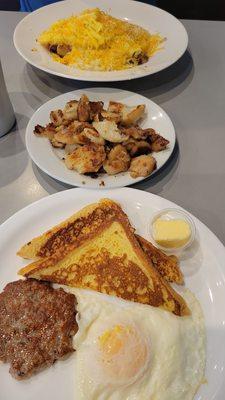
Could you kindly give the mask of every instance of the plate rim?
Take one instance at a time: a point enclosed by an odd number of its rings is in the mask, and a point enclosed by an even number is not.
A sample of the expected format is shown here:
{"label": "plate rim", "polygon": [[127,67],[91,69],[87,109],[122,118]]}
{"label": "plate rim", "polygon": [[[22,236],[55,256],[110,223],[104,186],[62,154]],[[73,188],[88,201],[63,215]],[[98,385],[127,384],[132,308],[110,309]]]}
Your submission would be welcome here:
{"label": "plate rim", "polygon": [[[93,190],[97,189],[101,190],[124,187],[132,185],[145,180],[152,179],[155,175],[155,174],[160,172],[160,171],[173,156],[175,147],[177,142],[177,137],[175,128],[173,123],[170,117],[164,109],[159,105],[150,99],[138,93],[127,90],[120,89],[116,88],[97,86],[99,87],[77,89],[67,92],[58,95],[50,99],[39,107],[33,114],[29,120],[26,128],[25,135],[25,142],[27,151],[32,161],[36,164],[38,168],[46,174],[59,182],[75,187],[85,188]],[[81,92],[87,93],[93,90],[97,93],[106,90],[113,91],[114,93],[118,92],[118,98],[120,92],[124,93],[128,97],[134,95],[140,97],[140,101],[142,101],[149,104],[149,106],[153,105],[157,107],[159,111],[163,113],[168,120],[171,125],[171,130],[173,138],[173,142],[170,146],[170,152],[167,159],[162,165],[154,171],[149,176],[145,177],[140,177],[133,179],[126,183],[122,185],[120,184],[106,187],[97,185],[95,186],[90,186],[86,183],[85,185],[78,182],[74,183],[65,178],[63,180],[53,173],[50,173],[48,169],[43,168],[41,164],[34,154],[29,142],[31,135],[33,120],[38,113],[39,113],[55,99],[63,98],[67,96]]]}
{"label": "plate rim", "polygon": [[[17,35],[18,31],[24,23],[24,20],[29,20],[33,14],[38,14],[41,10],[49,8],[53,8],[56,3],[52,3],[40,8],[25,16],[16,26],[14,30],[13,36],[13,40],[14,46],[22,58],[29,64],[47,73],[64,78],[74,80],[90,82],[115,82],[128,81],[152,75],[161,71],[169,67],[178,61],[183,55],[187,49],[189,41],[188,33],[185,27],[181,21],[173,15],[167,11],[153,5],[145,3],[141,3],[141,6],[160,9],[159,10],[163,13],[174,20],[179,25],[183,32],[184,36],[184,43],[183,48],[176,57],[173,57],[173,62],[165,62],[157,67],[153,72],[149,71],[146,72],[143,68],[140,72],[132,70],[135,72],[134,76],[131,74],[126,77],[117,77],[116,75],[108,78],[107,75],[107,71],[98,71],[101,72],[106,72],[104,79],[95,77],[94,79],[89,77],[83,76],[77,76],[71,75],[61,72],[55,71],[50,68],[43,66],[36,62],[31,60],[24,54],[19,45]],[[133,3],[140,5],[140,1],[132,0]],[[65,3],[70,2],[70,0],[64,0],[59,3]],[[111,74],[117,71],[110,71]]]}

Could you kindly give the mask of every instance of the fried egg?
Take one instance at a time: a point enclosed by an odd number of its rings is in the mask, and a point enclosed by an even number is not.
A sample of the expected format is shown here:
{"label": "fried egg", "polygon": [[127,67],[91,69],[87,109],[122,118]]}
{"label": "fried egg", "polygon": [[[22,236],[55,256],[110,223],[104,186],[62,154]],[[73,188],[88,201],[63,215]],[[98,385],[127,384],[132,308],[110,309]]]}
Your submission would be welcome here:
{"label": "fried egg", "polygon": [[183,294],[192,313],[189,317],[179,317],[156,307],[134,303],[87,291],[75,289],[74,291],[78,300],[78,318],[79,330],[74,339],[74,346],[76,351],[74,375],[75,379],[76,400],[184,400],[192,400],[198,388],[204,380],[205,358],[205,333],[204,320],[201,308],[196,298],[189,290]]}

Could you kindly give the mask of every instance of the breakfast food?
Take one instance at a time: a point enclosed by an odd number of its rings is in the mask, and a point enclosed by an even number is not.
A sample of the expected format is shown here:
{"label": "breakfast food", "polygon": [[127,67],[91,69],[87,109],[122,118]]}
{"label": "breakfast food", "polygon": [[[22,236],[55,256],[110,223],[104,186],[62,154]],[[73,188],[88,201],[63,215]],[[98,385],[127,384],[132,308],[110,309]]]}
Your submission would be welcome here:
{"label": "breakfast food", "polygon": [[145,114],[145,105],[129,106],[125,105],[119,102],[110,101],[106,110],[104,107],[104,103],[101,101],[94,102],[89,100],[85,94],[78,100],[72,100],[67,102],[63,110],[53,110],[50,114],[50,122],[46,126],[36,125],[33,132],[36,136],[48,138],[51,144],[55,148],[64,149],[62,159],[68,169],[77,171],[80,174],[105,173],[109,175],[115,175],[119,173],[129,171],[132,178],[145,177],[151,174],[157,167],[156,158],[151,154],[165,150],[170,142],[161,136],[153,128],[143,129],[137,124]]}
{"label": "breakfast food", "polygon": [[177,256],[171,255],[167,255],[157,248],[151,243],[145,239],[138,235],[136,235],[137,240],[138,239],[139,243],[144,251],[151,260],[153,266],[157,269],[161,276],[163,276],[165,280],[169,282],[173,282],[179,284],[183,284],[184,280],[183,275],[179,267],[178,260]]}
{"label": "breakfast food", "polygon": [[191,230],[190,226],[188,222],[182,219],[163,219],[159,218],[154,221],[153,226],[153,236],[155,241],[161,246],[167,248],[178,248],[183,246],[188,243],[191,237]]}
{"label": "breakfast food", "polygon": [[113,399],[117,400],[132,399],[148,400],[152,399],[169,400],[192,400],[198,388],[204,380],[205,357],[205,333],[204,320],[201,308],[195,296],[189,291],[184,292],[185,299],[191,311],[191,315],[181,318],[176,316],[161,309],[136,303],[125,302],[121,300],[103,296],[96,293],[75,290],[78,301],[78,308],[80,316],[78,333],[74,338],[74,345],[77,349],[74,374],[75,378],[77,400]]}
{"label": "breakfast food", "polygon": [[103,199],[98,203],[85,208],[68,220],[27,244],[18,254],[26,254],[26,249],[37,256],[41,255],[40,259],[23,268],[18,272],[23,276],[79,288],[90,289],[128,300],[161,307],[179,316],[188,315],[189,310],[184,300],[163,279],[152,265],[150,260],[144,253],[135,237],[134,232],[126,215],[118,204],[108,199]]}
{"label": "breakfast food", "polygon": [[[96,203],[90,204],[48,231],[30,241],[19,250],[18,255],[35,261],[18,271],[27,279],[9,283],[0,295],[0,360],[11,363],[10,372],[18,379],[29,377],[41,368],[51,364],[60,357],[75,350],[74,357],[69,358],[74,367],[72,380],[77,400],[113,399],[118,400],[130,399],[192,400],[200,384],[204,381],[205,356],[205,331],[203,314],[200,305],[194,295],[188,290],[182,290],[182,298],[167,282],[183,283],[183,277],[178,265],[177,257],[165,254],[135,232],[121,206],[113,200],[103,199]],[[56,289],[50,284],[61,284],[60,289]],[[63,361],[57,365],[64,368]]]}
{"label": "breakfast food", "polygon": [[76,313],[75,307],[76,303],[75,295],[67,293],[62,289],[53,289],[49,284],[30,279],[26,280],[20,280],[7,284],[0,296],[0,360],[6,363],[10,363],[10,372],[15,379],[22,379],[28,377],[42,368],[53,364],[56,360],[73,351],[72,341],[72,337],[77,331],[78,327],[75,319]]}
{"label": "breakfast food", "polygon": [[147,62],[152,55],[162,47],[163,39],[159,34],[151,34],[141,27],[113,17],[98,9],[98,8],[84,10],[80,15],[74,15],[68,18],[59,20],[53,24],[38,37],[38,42],[49,51],[54,61],[67,65],[74,66],[80,69],[110,71],[127,69]]}

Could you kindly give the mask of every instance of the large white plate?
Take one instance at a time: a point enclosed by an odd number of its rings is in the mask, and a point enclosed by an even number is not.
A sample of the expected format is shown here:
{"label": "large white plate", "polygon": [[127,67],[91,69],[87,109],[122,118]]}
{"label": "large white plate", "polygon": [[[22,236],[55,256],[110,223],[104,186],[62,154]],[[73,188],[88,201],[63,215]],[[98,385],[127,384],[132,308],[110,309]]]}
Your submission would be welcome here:
{"label": "large white plate", "polygon": [[[132,79],[148,75],[164,69],[178,60],[187,48],[188,38],[186,31],[182,24],[175,17],[160,9],[143,3],[130,0],[67,0],[41,8],[27,16],[17,25],[14,35],[14,43],[17,50],[24,59],[32,65],[47,72],[60,76],[73,79],[91,81],[118,81]],[[145,28],[152,33],[158,32],[167,39],[164,45],[164,49],[156,53],[147,63],[128,70],[107,72],[87,71],[83,71],[76,68],[69,67],[53,61],[47,51],[38,46],[36,40],[40,33],[47,28],[54,22],[59,19],[68,17],[74,14],[80,13],[83,9],[97,7],[116,17],[139,25]]]}
{"label": "large white plate", "polygon": [[[169,117],[160,107],[150,100],[144,97],[134,93],[117,89],[105,88],[94,88],[92,89],[86,89],[78,90],[61,95],[49,101],[38,109],[29,121],[26,132],[26,144],[29,155],[36,164],[41,169],[49,175],[58,180],[73,186],[78,186],[88,188],[112,188],[125,186],[133,184],[145,178],[141,177],[135,179],[130,176],[129,172],[121,173],[114,176],[110,176],[106,174],[100,174],[99,177],[94,179],[89,176],[82,175],[74,171],[67,169],[60,157],[60,151],[54,149],[47,139],[37,137],[32,133],[36,124],[44,125],[48,123],[50,111],[63,108],[67,101],[74,99],[79,99],[84,92],[92,101],[103,100],[106,106],[109,100],[120,101],[128,105],[146,104],[146,115],[143,121],[142,126],[146,128],[150,127],[155,129],[163,136],[170,141],[167,149],[158,153],[153,153],[157,163],[157,169],[151,175],[151,176],[163,166],[172,154],[175,143],[175,131],[172,123]],[[104,180],[104,186],[101,185]]]}
{"label": "large white plate", "polygon": [[[119,202],[140,234],[148,238],[149,222],[153,214],[161,209],[175,206],[174,204],[162,198],[149,193],[128,188],[123,188],[104,192],[81,189],[72,189],[46,197],[20,211],[13,216],[0,227],[0,290],[9,282],[17,279],[17,270],[26,263],[16,256],[16,252],[20,246],[42,232],[66,218],[84,206],[103,197],[108,197]],[[186,286],[194,292],[201,303],[204,313],[207,332],[207,362],[206,375],[207,383],[203,384],[194,400],[224,400],[225,386],[225,314],[224,310],[225,300],[225,271],[224,267],[225,253],[225,248],[210,230],[193,216],[197,229],[197,241],[192,249],[180,263],[185,277]],[[8,365],[0,365],[0,379],[1,385],[0,400],[37,400],[41,399],[56,400],[76,400],[75,387],[73,387],[74,367],[74,354],[66,360],[56,362],[52,367],[45,370],[25,382],[17,382],[8,374]]]}

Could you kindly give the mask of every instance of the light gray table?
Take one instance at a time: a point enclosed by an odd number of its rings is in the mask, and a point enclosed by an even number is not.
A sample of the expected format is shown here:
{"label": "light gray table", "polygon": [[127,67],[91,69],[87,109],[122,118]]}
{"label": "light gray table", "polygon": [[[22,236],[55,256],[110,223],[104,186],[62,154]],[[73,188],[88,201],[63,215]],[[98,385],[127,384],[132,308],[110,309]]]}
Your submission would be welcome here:
{"label": "light gray table", "polygon": [[[153,178],[136,185],[136,188],[154,193],[175,202],[188,210],[201,220],[225,243],[225,81],[225,69],[224,42],[225,22],[191,21],[183,21],[189,35],[189,51],[173,66],[158,74],[143,79],[110,85],[137,92],[151,99],[163,107],[170,116],[175,126],[179,147],[165,168]],[[30,160],[24,144],[25,129],[29,119],[37,108],[51,98],[68,91],[95,85],[82,82],[78,82],[54,77],[33,68],[24,62],[14,49],[12,37],[15,26],[24,17],[24,13],[12,12],[0,12],[0,53],[8,89],[17,116],[17,126],[7,135],[0,139],[0,223],[5,220],[19,209],[45,196],[68,188],[68,186],[60,183],[49,177],[38,169]]]}

